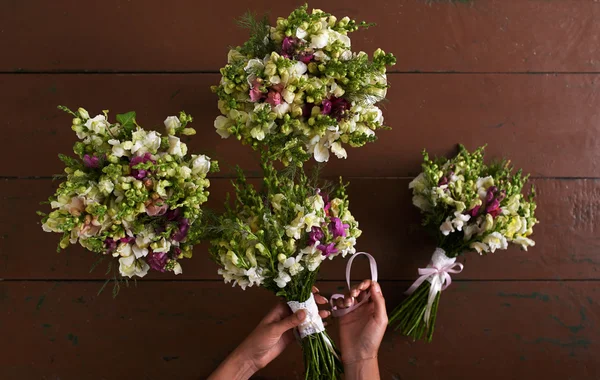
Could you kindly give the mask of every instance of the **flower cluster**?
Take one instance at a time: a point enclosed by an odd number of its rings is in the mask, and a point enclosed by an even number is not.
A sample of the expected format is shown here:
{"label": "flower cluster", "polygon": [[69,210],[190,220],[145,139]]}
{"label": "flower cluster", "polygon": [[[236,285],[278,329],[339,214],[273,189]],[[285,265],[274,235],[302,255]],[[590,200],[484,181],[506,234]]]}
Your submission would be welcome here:
{"label": "flower cluster", "polygon": [[424,152],[423,172],[408,185],[413,190],[413,203],[425,214],[424,224],[434,229],[437,233],[439,246],[445,250],[448,257],[454,257],[466,251],[475,250],[481,254],[494,252],[498,249],[507,249],[509,242],[526,249],[536,243],[528,237],[533,233],[533,227],[538,222],[534,214],[536,206],[533,200],[534,192],[527,196],[523,195],[523,188],[527,180],[520,171],[514,174],[508,161],[488,166],[483,163],[483,147],[470,153],[461,145],[459,154],[451,159],[444,158],[433,160]]}
{"label": "flower cluster", "polygon": [[375,104],[385,98],[388,86],[385,67],[395,65],[395,57],[377,49],[371,61],[365,52],[352,53],[349,33],[370,25],[355,22],[347,17],[341,19],[316,9],[309,13],[306,5],[293,11],[288,18],[279,18],[275,26],[269,26],[267,18],[257,22],[251,14],[241,20],[241,24],[251,30],[252,36],[245,44],[230,51],[227,65],[221,69],[222,78],[219,85],[212,88],[219,98],[218,106],[222,114],[215,119],[216,132],[224,139],[232,136],[256,149],[266,149],[272,159],[285,163],[306,161],[312,154],[318,162],[328,161],[331,152],[339,158],[347,158],[344,143],[355,148],[375,140],[375,130],[384,128],[382,112]]}
{"label": "flower cluster", "polygon": [[[343,185],[330,194],[323,190],[315,187],[299,168],[300,174],[277,173],[270,164],[263,164],[265,174],[262,192],[249,185],[241,172],[235,185],[237,198],[233,209],[229,209],[219,220],[220,234],[213,242],[210,250],[213,258],[221,267],[219,272],[227,282],[232,282],[244,288],[255,285],[265,287],[290,300],[305,300],[308,296],[316,274],[323,260],[355,253],[356,238],[361,234],[357,222],[348,209],[349,204]],[[302,297],[307,288],[309,293]]]}
{"label": "flower cluster", "polygon": [[187,145],[176,136],[195,134],[195,130],[186,126],[193,119],[182,111],[178,117],[172,116],[165,119],[166,135],[143,129],[137,124],[134,112],[116,115],[117,123],[109,123],[107,112],[91,118],[86,110],[80,107],[75,113],[64,107],[58,107],[73,115],[73,129],[81,141],[74,144],[74,151],[78,157],[59,156],[65,164],[66,179],[59,186],[54,196],[49,199],[53,211],[47,215],[43,214],[43,231],[63,233],[59,250],[77,242],[88,250],[103,255],[118,257],[120,275],[144,277],[149,269],[161,272],[171,271],[178,275],[182,270],[179,259],[192,257],[192,247],[199,240],[202,211],[200,205],[207,201],[209,181],[206,177],[208,172],[218,170],[217,164],[204,155],[187,155]]}

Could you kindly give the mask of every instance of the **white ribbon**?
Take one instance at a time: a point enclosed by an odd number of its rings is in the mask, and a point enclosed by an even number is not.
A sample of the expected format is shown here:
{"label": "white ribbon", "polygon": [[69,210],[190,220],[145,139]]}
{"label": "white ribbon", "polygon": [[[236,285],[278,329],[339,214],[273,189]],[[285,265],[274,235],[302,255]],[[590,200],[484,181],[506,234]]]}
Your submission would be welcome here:
{"label": "white ribbon", "polygon": [[[354,258],[360,255],[365,255],[369,260],[371,275],[371,280],[375,282],[378,280],[378,276],[377,265],[375,259],[369,254],[365,252],[358,252],[352,256],[349,260],[347,264],[346,271],[346,279],[348,288],[351,292],[351,271],[352,265]],[[366,292],[365,297],[359,302],[355,304],[350,307],[343,309],[338,309],[334,302],[337,298],[344,298],[344,294],[335,294],[331,296],[330,301],[333,316],[338,317],[342,316],[352,311],[357,308],[362,304],[368,301],[371,295],[370,292]]]}
{"label": "white ribbon", "polygon": [[[288,305],[294,314],[295,312],[302,309],[307,313],[303,321],[297,328],[299,338],[302,339],[307,336],[323,332],[325,329],[322,319],[319,314],[319,310],[314,298],[314,296],[311,292],[310,298],[303,302],[291,301],[287,302]],[[338,360],[340,359],[330,340],[325,333],[322,336],[328,348]]]}
{"label": "white ribbon", "polygon": [[456,274],[462,272],[464,266],[460,263],[456,263],[456,258],[451,258],[447,257],[444,250],[440,248],[437,248],[432,256],[431,261],[426,268],[419,268],[418,271],[420,276],[405,293],[409,295],[413,293],[426,280],[431,283],[426,310],[424,316],[425,323],[429,326],[429,321],[433,304],[438,293],[446,289],[452,283],[450,273]]}
{"label": "white ribbon", "polygon": [[319,313],[318,307],[315,301],[313,294],[311,293],[309,299],[304,302],[291,301],[287,303],[293,313],[302,309],[306,311],[306,316],[303,322],[298,327],[300,338],[326,331],[324,325]]}

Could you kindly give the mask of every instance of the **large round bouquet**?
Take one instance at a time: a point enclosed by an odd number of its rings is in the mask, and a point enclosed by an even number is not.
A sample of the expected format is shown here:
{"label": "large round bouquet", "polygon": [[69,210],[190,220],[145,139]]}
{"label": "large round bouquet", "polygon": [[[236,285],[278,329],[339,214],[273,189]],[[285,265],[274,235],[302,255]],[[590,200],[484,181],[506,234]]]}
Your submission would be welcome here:
{"label": "large round bouquet", "polygon": [[133,276],[143,277],[151,269],[161,272],[171,271],[178,275],[182,270],[179,259],[192,256],[192,246],[197,243],[200,235],[199,223],[202,215],[201,204],[207,201],[209,181],[206,177],[207,172],[218,169],[205,155],[188,155],[186,146],[177,135],[192,135],[196,131],[186,126],[193,119],[182,111],[178,117],[170,116],[164,121],[167,137],[155,131],[146,131],[136,123],[134,111],[116,116],[117,124],[107,121],[107,112],[92,118],[83,107],[73,112],[64,107],[58,107],[73,115],[73,129],[81,141],[74,144],[74,151],[78,157],[59,156],[65,164],[66,179],[60,184],[50,203],[54,210],[48,215],[43,214],[43,231],[63,233],[58,250],[78,242],[87,249],[101,255],[118,257],[120,274],[129,278]]}
{"label": "large round bouquet", "polygon": [[317,9],[308,14],[306,5],[292,12],[288,18],[279,18],[275,26],[269,26],[268,19],[258,20],[247,14],[240,23],[251,30],[252,36],[245,44],[230,51],[227,65],[221,69],[222,78],[219,85],[212,88],[219,98],[218,106],[222,114],[215,121],[216,129],[223,139],[232,136],[256,149],[267,149],[271,158],[285,163],[306,161],[312,154],[318,162],[328,161],[331,152],[339,158],[346,158],[345,144],[356,147],[375,140],[375,131],[384,127],[382,112],[375,104],[385,98],[388,86],[385,66],[395,65],[395,57],[377,49],[371,61],[365,52],[354,53],[351,49],[351,41],[348,34],[367,24],[355,22],[347,17],[341,19]]}
{"label": "large round bouquet", "polygon": [[483,147],[470,154],[461,144],[457,157],[449,159],[444,157],[433,160],[424,152],[423,172],[408,185],[413,190],[413,202],[423,213],[423,225],[429,228],[436,238],[437,248],[428,267],[419,269],[420,277],[407,292],[411,295],[391,314],[390,323],[400,328],[403,334],[419,339],[423,337],[431,342],[434,329],[438,305],[441,293],[451,282],[450,274],[462,271],[463,265],[455,262],[458,256],[470,251],[486,254],[507,249],[509,242],[526,250],[536,243],[529,237],[538,221],[535,217],[534,191],[526,195],[524,189],[527,179],[520,170],[515,173],[508,160],[489,165],[484,164]]}
{"label": "large round bouquet", "polygon": [[337,379],[341,371],[341,365],[335,349],[324,328],[311,292],[320,266],[324,260],[355,253],[355,243],[361,232],[356,221],[348,209],[349,204],[343,185],[331,192],[318,188],[308,180],[301,170],[294,176],[276,172],[271,163],[264,163],[263,167],[265,174],[262,191],[258,191],[248,183],[240,171],[235,187],[237,197],[233,208],[229,208],[219,219],[218,237],[212,241],[210,251],[213,258],[221,268],[219,272],[225,280],[241,287],[262,286],[285,298],[293,311],[301,308],[307,310],[307,316],[299,330],[302,341],[307,379]]}

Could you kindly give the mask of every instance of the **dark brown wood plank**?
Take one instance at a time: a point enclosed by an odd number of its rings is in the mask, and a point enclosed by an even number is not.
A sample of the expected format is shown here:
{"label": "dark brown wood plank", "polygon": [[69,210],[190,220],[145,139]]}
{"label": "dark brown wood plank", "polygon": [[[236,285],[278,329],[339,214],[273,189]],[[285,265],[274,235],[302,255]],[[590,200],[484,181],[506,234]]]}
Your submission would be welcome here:
{"label": "dark brown wood plank", "polygon": [[[165,378],[188,379],[205,378],[256,324],[275,302],[275,297],[264,290],[251,289],[246,292],[213,282],[171,283],[140,283],[137,288],[124,289],[114,301],[109,292],[96,296],[99,282],[0,282],[0,304],[3,312],[0,333],[3,342],[12,342],[0,357],[0,377],[4,379],[160,379]],[[390,330],[384,339],[379,356],[383,379],[520,379],[540,377],[550,379],[596,379],[600,369],[600,346],[595,344],[600,338],[600,296],[596,282],[464,282],[455,284],[442,296],[434,343],[413,342]],[[257,375],[264,379],[300,379],[303,372],[299,346],[293,345]],[[406,283],[383,282],[382,287],[390,308],[399,301]],[[318,284],[326,295],[344,287],[342,282]],[[337,326],[334,320],[328,329],[337,341]]]}
{"label": "dark brown wood plank", "polygon": [[[484,257],[472,253],[465,257],[465,270],[454,279],[600,279],[600,228],[596,220],[600,204],[600,180],[534,180],[538,194],[538,216],[541,222],[535,229],[536,246],[527,252],[514,248]],[[54,252],[60,236],[42,232],[35,210],[47,210],[47,206],[37,206],[38,202],[51,193],[56,185],[48,180],[13,180],[1,182],[0,191],[0,276],[6,279],[104,279],[105,263],[90,274],[89,269],[96,260],[95,256],[79,247],[72,247],[60,253]],[[364,234],[358,241],[357,248],[374,254],[379,263],[381,279],[408,280],[416,278],[417,268],[426,266],[435,245],[421,227],[419,212],[412,206],[407,179],[352,179],[349,189],[352,210]],[[152,273],[146,278],[175,280],[190,279],[219,279],[215,264],[209,260],[206,244],[196,247],[194,258],[182,261],[184,273],[180,276]],[[207,207],[221,208],[227,192],[232,190],[227,179],[214,179],[210,188],[211,194]],[[346,260],[339,259],[324,264],[321,275],[325,279],[344,280]],[[355,269],[356,276],[366,276],[369,271],[365,263]]]}
{"label": "dark brown wood plank", "polygon": [[[242,44],[248,35],[236,27],[233,20],[249,8],[260,14],[270,12],[272,18],[286,16],[305,1],[275,2],[261,0],[235,6],[227,2],[199,2],[191,0],[167,3],[156,0],[122,2],[115,0],[84,4],[73,0],[59,0],[54,2],[38,1],[31,2],[13,1],[5,2],[0,19],[4,32],[0,34],[0,46],[5,53],[0,64],[0,71],[59,71],[63,70],[90,71],[215,71],[225,63],[228,46]],[[354,49],[371,52],[380,47],[397,54],[399,61],[395,71],[443,71],[482,72],[540,71],[553,72],[598,71],[600,67],[600,49],[595,38],[600,32],[600,24],[595,21],[600,7],[594,0],[526,1],[477,0],[467,4],[448,1],[433,2],[412,0],[384,1],[334,0],[322,4],[321,8],[340,17],[346,16],[377,23],[377,27],[353,34]]]}
{"label": "dark brown wood plank", "polygon": [[[600,177],[600,125],[597,111],[600,107],[600,97],[595,95],[600,84],[599,75],[411,75],[392,75],[392,87],[384,112],[388,124],[393,127],[393,131],[379,131],[379,141],[357,149],[349,148],[349,158],[345,160],[332,159],[324,173],[331,175],[396,177],[414,175],[419,172],[422,148],[427,148],[434,155],[453,154],[459,141],[471,148],[488,143],[488,157],[510,157],[514,164],[535,176]],[[3,85],[0,100],[4,149],[0,150],[0,161],[8,163],[0,168],[0,176],[49,176],[62,171],[62,164],[55,156],[60,152],[68,154],[77,138],[70,127],[71,117],[56,109],[56,105],[84,106],[93,114],[109,109],[114,113],[137,110],[139,122],[147,128],[156,127],[163,131],[162,119],[183,109],[196,117],[194,124],[199,133],[189,141],[191,150],[203,152],[221,161],[226,175],[236,163],[255,174],[258,167],[254,151],[233,139],[222,140],[214,131],[213,122],[218,113],[216,98],[208,86],[218,82],[218,75],[9,75],[0,77]]]}

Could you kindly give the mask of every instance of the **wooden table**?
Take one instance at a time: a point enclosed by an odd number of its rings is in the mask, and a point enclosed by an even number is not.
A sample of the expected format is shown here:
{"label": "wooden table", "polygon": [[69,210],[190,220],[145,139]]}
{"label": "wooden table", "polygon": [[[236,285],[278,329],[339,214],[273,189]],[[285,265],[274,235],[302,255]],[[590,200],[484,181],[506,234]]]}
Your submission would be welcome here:
{"label": "wooden table", "polygon": [[[332,161],[325,170],[325,176],[343,175],[350,183],[351,207],[364,232],[358,247],[374,254],[379,261],[382,286],[390,308],[401,300],[418,267],[425,266],[434,247],[420,227],[419,214],[411,205],[407,184],[418,171],[423,147],[438,155],[453,153],[459,141],[471,148],[487,143],[489,157],[506,156],[532,174],[538,193],[540,223],[535,232],[536,247],[527,252],[512,249],[482,258],[472,254],[465,257],[465,269],[443,295],[433,344],[417,343],[389,330],[381,349],[380,360],[384,379],[600,379],[600,271],[600,3],[592,0],[475,0],[470,3],[455,2],[330,0],[311,3],[335,14],[378,23],[377,27],[353,34],[354,49],[372,52],[377,46],[397,54],[398,62],[389,76],[392,85],[384,114],[393,131],[381,131],[379,142],[349,152],[349,159]],[[218,68],[224,65],[228,46],[244,42],[245,34],[234,26],[233,19],[248,9],[284,16],[303,1],[197,1],[192,0],[10,1],[3,1],[0,13],[0,124],[2,128],[0,207],[0,379],[181,379],[205,377],[255,325],[275,299],[267,291],[231,289],[220,280],[204,246],[197,247],[194,259],[185,261],[183,276],[151,274],[112,299],[110,289],[97,296],[104,281],[104,266],[88,273],[95,257],[78,247],[56,254],[57,235],[43,233],[35,211],[56,186],[50,177],[63,169],[55,154],[70,152],[74,139],[69,117],[56,109],[57,104],[86,107],[92,115],[109,108],[113,114],[136,109],[141,125],[160,127],[164,118],[182,109],[194,115],[198,135],[189,140],[190,149],[203,152],[219,160],[224,170],[212,179],[210,206],[218,208],[230,187],[231,165],[242,164],[251,177],[259,175],[254,153],[233,140],[220,140],[212,125],[218,110],[209,86],[219,81]],[[293,347],[258,374],[257,378],[300,378],[302,370],[299,347]],[[344,289],[344,259],[325,264],[319,285],[325,294]],[[357,277],[367,277],[366,265],[355,271]]]}

